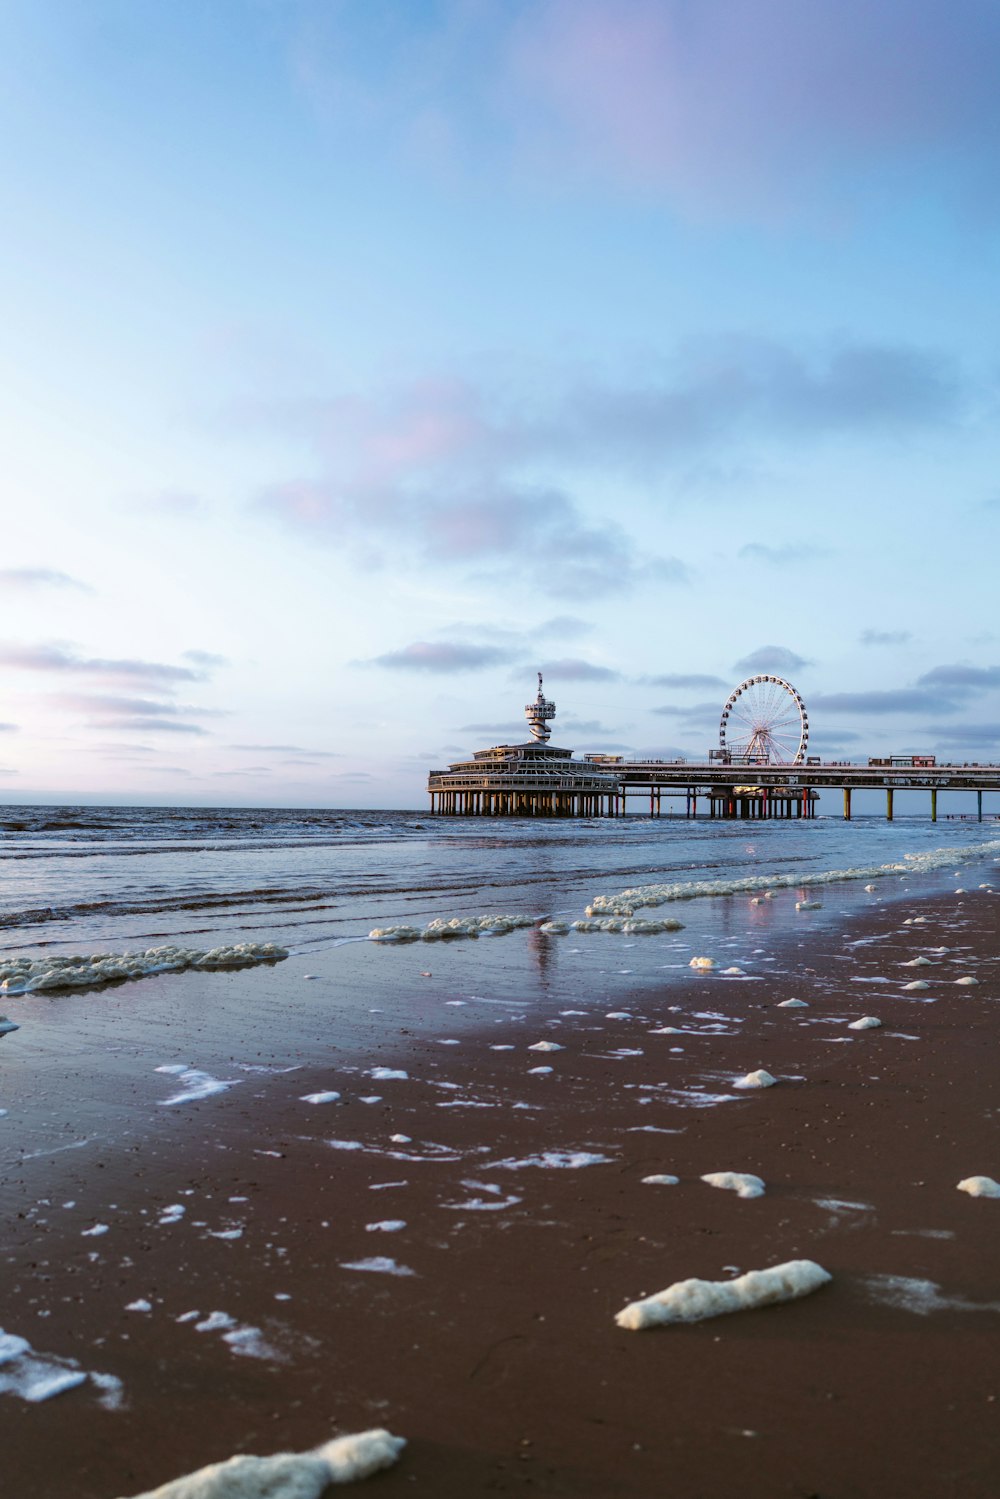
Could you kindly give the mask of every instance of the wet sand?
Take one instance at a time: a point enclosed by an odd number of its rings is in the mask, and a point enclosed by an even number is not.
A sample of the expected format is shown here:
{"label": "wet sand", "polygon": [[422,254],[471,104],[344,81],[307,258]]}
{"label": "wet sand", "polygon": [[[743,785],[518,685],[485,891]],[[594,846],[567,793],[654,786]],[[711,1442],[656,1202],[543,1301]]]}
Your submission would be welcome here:
{"label": "wet sand", "polygon": [[[999,1491],[1000,1204],[955,1191],[962,1177],[1000,1174],[995,1050],[1000,1026],[997,901],[967,870],[968,895],[944,894],[929,882],[872,903],[853,890],[823,895],[823,911],[794,912],[794,890],[750,918],[746,899],[714,902],[717,971],[692,974],[685,939],[516,935],[446,948],[347,949],[288,963],[254,974],[169,976],[91,996],[5,1003],[23,1029],[0,1043],[6,1090],[2,1327],[37,1349],[122,1380],[123,1407],[106,1410],[92,1382],[38,1404],[0,1397],[4,1491],[29,1499],[115,1499],[240,1451],[302,1450],[336,1434],[382,1424],[410,1441],[399,1467],[366,1482],[371,1493],[424,1492],[437,1498],[528,1491],[557,1495],[865,1499],[978,1499]],[[613,1324],[623,1304],[690,1276],[713,1279],[807,1257],[831,1271],[833,1282],[802,1302],[636,1334]],[[155,1068],[185,1064],[234,1085],[200,1100],[164,1106],[185,1081]],[[754,1201],[703,1184],[702,1174],[727,1170],[759,1174],[767,1193]],[[740,1093],[732,1081],[761,1066],[780,1079],[773,1089]],[[349,1013],[336,1002],[345,985],[371,1001]],[[855,1033],[847,1022],[875,1014],[883,1028]],[[331,1089],[340,1099],[311,1105],[302,1096]],[[655,1173],[679,1176],[678,1186],[644,1184]]]}

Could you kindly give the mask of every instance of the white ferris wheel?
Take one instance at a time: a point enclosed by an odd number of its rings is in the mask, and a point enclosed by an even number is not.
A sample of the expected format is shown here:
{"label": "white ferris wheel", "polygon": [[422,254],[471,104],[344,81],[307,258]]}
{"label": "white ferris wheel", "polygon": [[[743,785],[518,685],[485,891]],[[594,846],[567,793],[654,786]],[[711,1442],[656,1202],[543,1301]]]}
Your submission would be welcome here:
{"label": "white ferris wheel", "polygon": [[757,675],[741,683],[729,697],[723,709],[720,726],[720,748],[731,762],[757,765],[803,763],[808,742],[808,718],[804,703],[796,689],[784,679],[773,675]]}

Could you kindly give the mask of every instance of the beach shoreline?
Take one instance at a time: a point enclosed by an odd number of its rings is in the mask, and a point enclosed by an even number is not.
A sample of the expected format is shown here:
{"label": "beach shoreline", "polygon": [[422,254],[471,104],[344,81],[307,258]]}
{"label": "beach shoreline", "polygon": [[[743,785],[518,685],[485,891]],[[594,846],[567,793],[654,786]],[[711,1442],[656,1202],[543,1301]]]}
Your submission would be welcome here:
{"label": "beach shoreline", "polygon": [[[5,1267],[0,1326],[37,1349],[122,1381],[122,1408],[105,1411],[88,1384],[44,1402],[2,1401],[5,1464],[14,1492],[55,1499],[116,1499],[237,1451],[303,1450],[335,1433],[384,1424],[411,1442],[401,1466],[369,1481],[373,1491],[414,1484],[441,1496],[522,1490],[569,1495],[803,1496],[992,1495],[999,1481],[993,1348],[995,1206],[954,1190],[971,1173],[997,1174],[992,1056],[1000,994],[991,865],[967,866],[961,896],[939,876],[907,877],[868,897],[852,884],[824,889],[822,910],[794,911],[794,889],[752,909],[743,895],[670,907],[689,927],[673,936],[512,936],[388,949],[357,943],[243,975],[168,975],[100,994],[50,998],[32,1036],[37,996],[7,1001],[25,1064],[5,1120]],[[834,1282],[797,1304],[637,1335],[613,1325],[623,1303],[689,1276],[723,1279],[801,1256],[820,1262]],[[767,1190],[752,1202],[699,1180],[718,1170],[758,1173]],[[166,1067],[196,1071],[226,1087],[183,1103],[166,1102],[185,1082]],[[740,1093],[733,1081],[761,1066],[779,1078],[776,1088]],[[713,926],[716,970],[694,974],[687,964]],[[82,1049],[62,1045],[81,1003],[94,1015]],[[882,1028],[854,1033],[848,1022],[877,1015]],[[642,1181],[662,1173],[680,1177],[676,1187]]]}

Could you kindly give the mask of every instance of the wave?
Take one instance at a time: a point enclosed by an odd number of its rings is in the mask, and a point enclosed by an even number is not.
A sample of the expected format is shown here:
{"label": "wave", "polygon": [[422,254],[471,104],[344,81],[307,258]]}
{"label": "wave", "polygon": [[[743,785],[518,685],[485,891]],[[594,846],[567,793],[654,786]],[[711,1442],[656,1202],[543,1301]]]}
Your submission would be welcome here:
{"label": "wave", "polygon": [[643,886],[625,890],[613,895],[595,897],[586,910],[587,917],[612,916],[630,917],[638,909],[658,906],[669,902],[704,897],[759,892],[764,888],[779,889],[821,885],[860,879],[873,879],[890,875],[931,872],[959,862],[968,863],[992,856],[1000,856],[1000,841],[994,840],[976,845],[943,848],[923,853],[908,853],[903,861],[810,873],[778,874],[718,880],[699,880]]}

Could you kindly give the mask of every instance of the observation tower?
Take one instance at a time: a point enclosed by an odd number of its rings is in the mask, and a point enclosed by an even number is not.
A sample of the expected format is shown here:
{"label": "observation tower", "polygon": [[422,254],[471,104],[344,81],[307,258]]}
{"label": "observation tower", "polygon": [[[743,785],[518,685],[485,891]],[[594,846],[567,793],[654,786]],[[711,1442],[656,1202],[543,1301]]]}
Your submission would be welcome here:
{"label": "observation tower", "polygon": [[526,705],[524,711],[528,722],[529,730],[534,740],[543,744],[549,741],[552,734],[547,722],[556,716],[556,704],[545,698],[543,692],[543,675],[538,671],[538,691],[536,699]]}
{"label": "observation tower", "polygon": [[544,696],[542,672],[538,673],[538,696],[524,708],[531,739],[521,744],[496,746],[474,752],[471,760],[452,763],[447,770],[431,772],[427,781],[433,815],[579,817],[614,816],[617,809],[618,777],[602,765],[574,758],[572,750],[550,746],[550,722],[556,715],[556,704]]}

